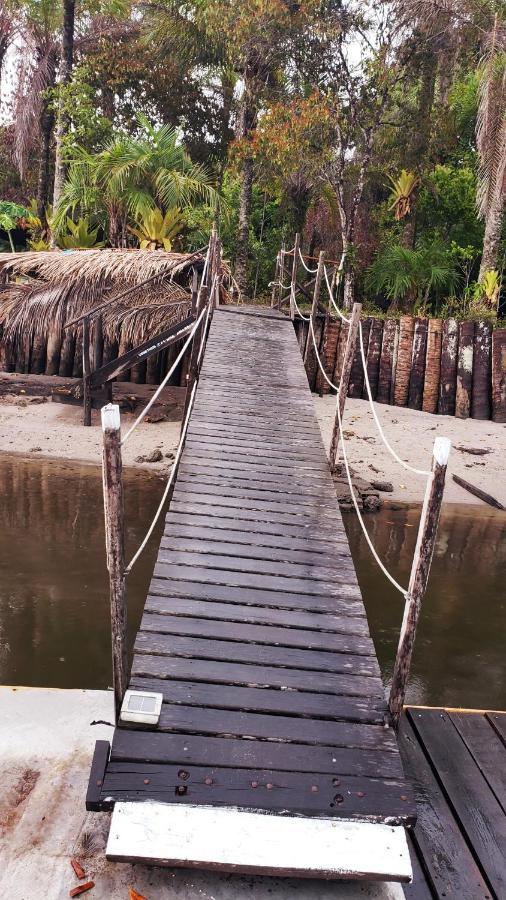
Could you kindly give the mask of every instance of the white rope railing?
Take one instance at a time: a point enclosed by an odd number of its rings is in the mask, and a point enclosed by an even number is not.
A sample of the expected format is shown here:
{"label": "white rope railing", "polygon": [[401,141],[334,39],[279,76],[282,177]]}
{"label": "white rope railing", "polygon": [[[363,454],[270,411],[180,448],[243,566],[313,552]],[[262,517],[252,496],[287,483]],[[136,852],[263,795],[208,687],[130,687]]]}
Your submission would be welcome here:
{"label": "white rope railing", "polygon": [[364,348],[362,324],[359,320],[359,343],[365,382],[370,408],[377,428],[381,438],[385,446],[395,460],[407,470],[415,474],[427,477],[430,475],[430,471],[416,468],[412,466],[400,457],[390,444],[384,432],[376,412],[375,405],[373,399],[367,369],[367,365]]}
{"label": "white rope railing", "polygon": [[357,500],[354,489],[346,451],[339,400],[339,396],[336,405],[341,444],[342,454],[347,478],[352,500],[363,532],[371,552],[378,565],[383,573],[395,588],[407,599],[408,593],[407,589],[402,587],[390,573],[383,563],[377,552],[367,531]]}
{"label": "white rope railing", "polygon": [[194,398],[197,386],[197,380],[193,386],[187,411],[181,430],[179,442],[174,461],[162,498],[149,528],[140,546],[125,569],[125,576],[129,573],[144,550],[150,538],[162,512],[175,476],[183,448],[190,417],[192,411]]}
{"label": "white rope railing", "polygon": [[307,266],[305,262],[304,258],[301,252],[300,247],[298,250],[299,256],[303,266],[308,273],[314,274],[318,271],[318,267],[314,268],[314,269]]}
{"label": "white rope railing", "polygon": [[121,446],[124,446],[136,428],[142,421],[157,399],[177,367],[188,347],[206,311],[204,307],[194,324],[182,348],[171,367],[154,393],[151,399],[146,405],[138,417],[121,440]]}
{"label": "white rope railing", "polygon": [[312,316],[309,319],[310,324],[310,328],[313,342],[313,346],[320,370],[325,379],[331,388],[337,391],[340,389],[329,379],[326,373],[323,365],[321,359],[319,352],[317,348],[316,339],[314,331]]}
{"label": "white rope railing", "polygon": [[332,288],[329,282],[328,275],[326,267],[324,267],[324,274],[328,292],[331,303],[339,316],[343,322],[349,324],[351,320],[347,317],[344,314],[339,308],[334,300]]}

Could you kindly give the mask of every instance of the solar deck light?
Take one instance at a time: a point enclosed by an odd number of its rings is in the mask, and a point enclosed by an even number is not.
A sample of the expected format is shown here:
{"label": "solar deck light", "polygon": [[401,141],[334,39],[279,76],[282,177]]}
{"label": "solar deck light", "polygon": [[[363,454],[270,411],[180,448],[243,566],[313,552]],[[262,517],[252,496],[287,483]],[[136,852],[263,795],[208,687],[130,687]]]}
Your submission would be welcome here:
{"label": "solar deck light", "polygon": [[120,718],[121,722],[133,722],[152,725],[157,725],[159,720],[163,698],[161,693],[127,690],[124,697],[121,709]]}

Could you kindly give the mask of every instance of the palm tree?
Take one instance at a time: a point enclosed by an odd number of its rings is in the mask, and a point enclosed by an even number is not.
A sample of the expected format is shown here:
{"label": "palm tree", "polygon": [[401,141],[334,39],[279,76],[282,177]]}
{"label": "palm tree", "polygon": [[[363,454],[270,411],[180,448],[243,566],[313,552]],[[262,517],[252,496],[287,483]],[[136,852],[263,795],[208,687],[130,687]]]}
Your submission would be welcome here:
{"label": "palm tree", "polygon": [[100,153],[90,154],[81,148],[70,163],[68,175],[52,225],[57,232],[62,228],[68,215],[72,215],[75,211],[107,220],[110,241],[113,246],[125,246],[128,221],[136,222],[158,208],[163,214],[176,208],[185,209],[197,200],[205,200],[210,203],[218,203],[218,198],[207,169],[201,165],[193,163],[179,140],[178,131],[168,126],[155,127],[144,116],[138,115],[141,132],[138,136],[116,135]]}

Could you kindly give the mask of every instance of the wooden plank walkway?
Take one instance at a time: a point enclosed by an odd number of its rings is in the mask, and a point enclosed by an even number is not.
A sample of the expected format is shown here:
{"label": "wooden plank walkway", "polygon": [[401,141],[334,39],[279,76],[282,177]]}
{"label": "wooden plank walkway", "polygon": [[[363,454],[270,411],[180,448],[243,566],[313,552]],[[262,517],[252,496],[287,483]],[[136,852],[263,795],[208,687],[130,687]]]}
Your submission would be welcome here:
{"label": "wooden plank walkway", "polygon": [[503,900],[506,896],[506,712],[492,712],[488,713],[411,707],[402,721],[400,731],[400,747],[406,771],[414,786],[419,818],[410,836],[414,881],[404,892],[407,900],[423,900],[453,898],[460,900]]}
{"label": "wooden plank walkway", "polygon": [[159,726],[144,728],[130,724],[116,728],[110,757],[98,789],[89,799],[89,808],[108,809],[118,801],[144,800],[229,807],[397,825],[412,823],[416,817],[411,788],[405,780],[394,731],[387,727],[383,685],[294,330],[289,320],[275,312],[240,307],[215,310],[187,438],[135,647],[130,688],[161,692],[164,699]]}

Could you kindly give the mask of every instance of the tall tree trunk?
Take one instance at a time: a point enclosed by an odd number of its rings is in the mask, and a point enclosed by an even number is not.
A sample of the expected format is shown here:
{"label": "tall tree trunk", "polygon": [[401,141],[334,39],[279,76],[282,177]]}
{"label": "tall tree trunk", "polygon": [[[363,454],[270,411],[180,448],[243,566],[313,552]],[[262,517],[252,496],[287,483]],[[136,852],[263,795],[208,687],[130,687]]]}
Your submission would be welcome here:
{"label": "tall tree trunk", "polygon": [[244,159],[242,171],[242,181],[239,208],[239,214],[237,244],[235,266],[235,277],[240,290],[244,294],[247,290],[248,284],[247,269],[249,249],[249,232],[252,204],[253,178],[253,158],[249,156]]}
{"label": "tall tree trunk", "polygon": [[[44,99],[40,119],[40,150],[37,189],[37,215],[44,223],[47,206],[50,198],[51,156],[51,140],[54,123],[54,114],[49,100]],[[49,62],[48,88],[54,88],[56,73],[56,60],[52,57]]]}
{"label": "tall tree trunk", "polygon": [[101,105],[102,107],[102,112],[105,118],[106,118],[113,123],[115,115],[114,92],[106,83],[101,87],[102,99]]}
{"label": "tall tree trunk", "polygon": [[[61,91],[71,80],[73,66],[74,40],[75,0],[63,0],[63,19],[62,52],[59,83]],[[56,136],[55,171],[53,197],[53,206],[55,210],[59,202],[65,178],[66,169],[63,154],[63,144],[69,125],[68,117],[64,111],[63,98],[60,93],[58,112]]]}
{"label": "tall tree trunk", "polygon": [[422,63],[421,80],[418,98],[418,107],[414,125],[414,130],[411,151],[411,166],[416,172],[426,168],[428,162],[427,156],[430,146],[431,139],[432,111],[434,103],[437,69],[437,57],[429,48],[425,53]]}
{"label": "tall tree trunk", "polygon": [[500,269],[499,260],[499,253],[501,241],[503,217],[505,200],[504,195],[501,191],[497,191],[493,202],[486,218],[482,257],[480,267],[478,281],[482,282],[484,276],[487,271],[496,270]]}

